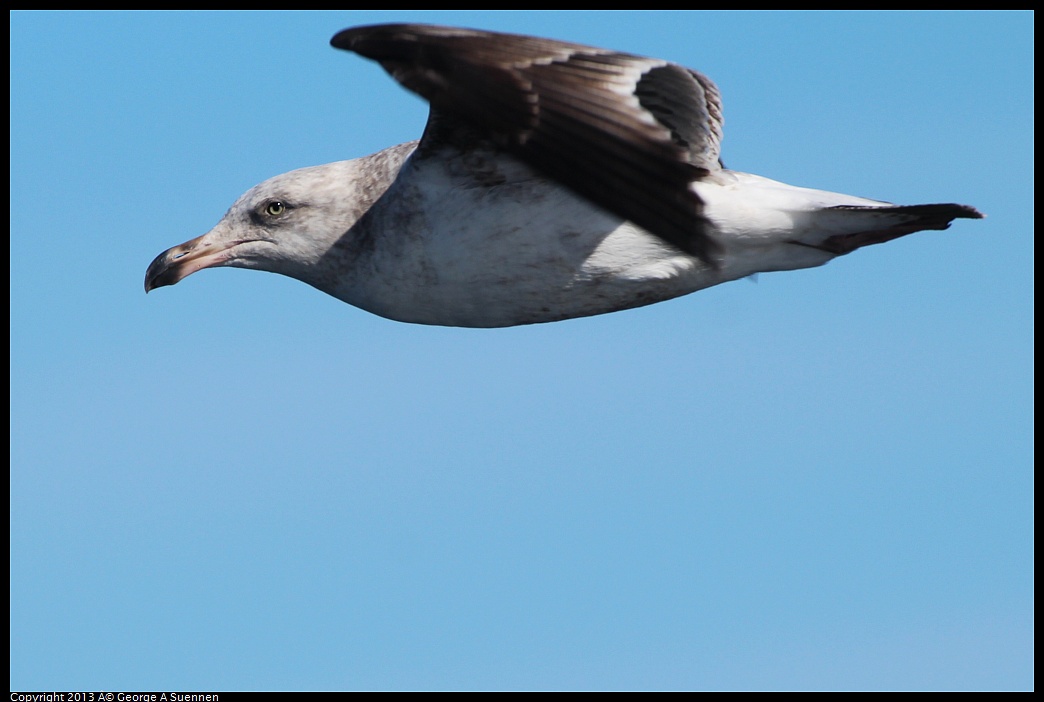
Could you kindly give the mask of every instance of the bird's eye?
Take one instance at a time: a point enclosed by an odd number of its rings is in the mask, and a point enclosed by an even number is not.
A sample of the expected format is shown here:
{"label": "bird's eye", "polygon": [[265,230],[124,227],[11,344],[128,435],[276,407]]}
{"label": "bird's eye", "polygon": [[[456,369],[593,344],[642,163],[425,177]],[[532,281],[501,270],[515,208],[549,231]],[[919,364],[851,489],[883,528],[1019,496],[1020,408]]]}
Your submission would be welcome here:
{"label": "bird's eye", "polygon": [[279,216],[285,213],[287,208],[284,202],[280,201],[271,201],[265,206],[264,211],[267,215],[275,217]]}

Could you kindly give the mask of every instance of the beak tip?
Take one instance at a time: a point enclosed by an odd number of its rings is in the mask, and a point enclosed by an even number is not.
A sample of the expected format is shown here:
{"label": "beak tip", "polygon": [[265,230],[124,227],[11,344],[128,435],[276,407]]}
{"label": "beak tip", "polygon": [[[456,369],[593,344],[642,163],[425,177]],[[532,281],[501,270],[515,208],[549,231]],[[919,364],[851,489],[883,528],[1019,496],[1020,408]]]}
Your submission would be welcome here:
{"label": "beak tip", "polygon": [[159,287],[165,284],[162,280],[163,276],[170,269],[161,260],[161,256],[148,267],[144,281],[144,290],[146,294]]}
{"label": "beak tip", "polygon": [[216,265],[221,265],[225,259],[221,258],[224,248],[214,247],[208,243],[201,243],[202,236],[165,251],[156,257],[147,268],[144,281],[144,289],[146,294],[158,288],[173,285],[194,272]]}

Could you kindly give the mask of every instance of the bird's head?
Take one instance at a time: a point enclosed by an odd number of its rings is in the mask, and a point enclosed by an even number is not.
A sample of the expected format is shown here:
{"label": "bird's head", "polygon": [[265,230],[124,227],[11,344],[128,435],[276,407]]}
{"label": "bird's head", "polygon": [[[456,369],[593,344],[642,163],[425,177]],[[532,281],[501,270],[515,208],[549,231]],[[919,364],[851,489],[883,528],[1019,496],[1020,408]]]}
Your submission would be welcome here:
{"label": "bird's head", "polygon": [[315,285],[314,275],[321,274],[321,261],[330,248],[347,233],[373,200],[357,192],[356,161],[344,161],[289,172],[270,179],[250,189],[237,200],[213,229],[201,236],[169,249],[157,256],[148,267],[145,278],[145,292],[176,283],[201,269],[225,266],[257,269],[287,275]]}

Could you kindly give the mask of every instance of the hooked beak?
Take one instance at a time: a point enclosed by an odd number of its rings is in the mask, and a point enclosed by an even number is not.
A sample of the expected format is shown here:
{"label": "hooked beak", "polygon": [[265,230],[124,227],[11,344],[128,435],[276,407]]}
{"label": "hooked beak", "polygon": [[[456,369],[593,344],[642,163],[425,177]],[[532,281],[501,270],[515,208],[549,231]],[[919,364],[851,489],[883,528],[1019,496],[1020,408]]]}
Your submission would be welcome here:
{"label": "hooked beak", "polygon": [[225,263],[230,257],[230,248],[216,245],[210,241],[205,241],[208,235],[203,235],[165,251],[155,258],[147,269],[144,285],[146,293],[157,288],[175,284],[184,278],[200,270]]}

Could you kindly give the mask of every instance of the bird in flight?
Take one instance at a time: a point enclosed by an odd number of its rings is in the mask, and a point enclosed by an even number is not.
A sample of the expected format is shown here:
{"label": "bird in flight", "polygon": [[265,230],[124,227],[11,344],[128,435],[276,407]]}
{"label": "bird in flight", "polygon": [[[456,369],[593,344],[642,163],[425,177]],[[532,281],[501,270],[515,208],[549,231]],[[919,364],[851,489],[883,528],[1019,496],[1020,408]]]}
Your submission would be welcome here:
{"label": "bird in flight", "polygon": [[398,82],[431,103],[423,137],[364,157],[291,171],[263,182],[243,194],[210,232],[160,254],[146,270],[145,291],[173,284],[204,268],[227,266],[258,269],[290,276],[357,307],[398,321],[462,327],[499,327],[564,320],[652,304],[757,273],[814,267],[864,246],[886,242],[918,231],[947,229],[955,218],[983,218],[975,208],[958,204],[899,205],[788,184],[724,168],[720,159],[723,121],[720,91],[706,75],[667,61],[543,38],[419,24],[392,24],[349,28],[335,35],[330,44],[378,62]]}

